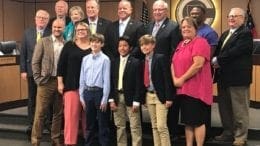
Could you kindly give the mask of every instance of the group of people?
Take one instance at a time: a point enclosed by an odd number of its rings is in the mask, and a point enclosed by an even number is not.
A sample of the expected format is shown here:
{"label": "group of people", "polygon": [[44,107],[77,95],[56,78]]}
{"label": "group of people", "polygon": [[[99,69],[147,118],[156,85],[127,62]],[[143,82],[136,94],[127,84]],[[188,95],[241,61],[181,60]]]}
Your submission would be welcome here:
{"label": "group of people", "polygon": [[[185,128],[186,146],[193,146],[194,140],[198,146],[203,146],[207,132],[210,127],[211,105],[213,101],[212,86],[214,80],[218,85],[218,102],[221,120],[224,129],[222,134],[213,139],[217,141],[232,141],[234,146],[242,146],[246,144],[249,119],[248,115],[249,101],[249,88],[252,78],[252,61],[251,57],[253,40],[249,30],[244,26],[246,14],[242,8],[231,8],[227,18],[229,29],[222,34],[219,39],[217,33],[208,25],[204,23],[206,16],[206,9],[202,6],[193,6],[190,12],[190,16],[185,18],[178,24],[167,17],[169,11],[168,4],[163,0],[155,0],[152,7],[153,21],[146,26],[132,18],[133,9],[130,0],[121,0],[118,4],[118,20],[112,22],[99,16],[100,7],[97,0],[86,0],[86,18],[81,7],[75,5],[69,9],[69,16],[67,16],[68,8],[67,2],[63,0],[58,0],[55,5],[56,17],[50,19],[49,13],[44,10],[37,10],[35,17],[35,26],[27,29],[24,34],[20,56],[21,78],[28,81],[28,114],[30,121],[28,132],[32,145],[39,146],[46,121],[51,120],[51,133],[52,145],[59,146],[64,144],[68,146],[76,145],[80,131],[85,140],[85,146],[95,146],[97,136],[99,145],[110,146],[111,117],[116,128],[117,146],[127,146],[126,122],[129,118],[132,146],[142,146],[141,106],[146,107],[150,116],[154,146],[171,146],[171,138],[179,134],[178,124],[180,111],[181,115],[180,122],[184,124]],[[61,137],[63,115],[64,113],[64,142]]]}

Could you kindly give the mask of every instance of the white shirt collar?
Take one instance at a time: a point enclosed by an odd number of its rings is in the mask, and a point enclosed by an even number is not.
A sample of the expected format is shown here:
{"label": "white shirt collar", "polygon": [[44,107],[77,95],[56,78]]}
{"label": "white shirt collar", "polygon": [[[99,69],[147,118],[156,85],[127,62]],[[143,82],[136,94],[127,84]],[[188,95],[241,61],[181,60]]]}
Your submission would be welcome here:
{"label": "white shirt collar", "polygon": [[127,19],[123,20],[119,20],[119,24],[123,23],[125,25],[129,22],[131,17],[129,16]]}
{"label": "white shirt collar", "polygon": [[126,59],[127,60],[129,56],[129,53],[128,55],[123,57],[123,56],[120,55],[120,60],[122,60]]}
{"label": "white shirt collar", "polygon": [[92,24],[90,23],[95,24],[97,25],[98,19],[98,17],[93,21],[88,18],[89,24]]}

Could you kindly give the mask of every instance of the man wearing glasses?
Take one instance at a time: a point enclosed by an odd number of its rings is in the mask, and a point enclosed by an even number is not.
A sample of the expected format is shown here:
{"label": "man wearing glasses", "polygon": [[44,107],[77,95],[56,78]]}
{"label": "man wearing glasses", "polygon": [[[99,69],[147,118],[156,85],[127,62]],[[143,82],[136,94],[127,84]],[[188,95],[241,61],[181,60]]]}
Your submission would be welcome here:
{"label": "man wearing glasses", "polygon": [[216,136],[215,139],[217,141],[233,141],[233,146],[242,146],[246,145],[247,137],[248,133],[249,119],[249,86],[252,80],[252,55],[253,41],[251,33],[244,25],[245,21],[246,14],[244,10],[240,8],[232,8],[228,16],[228,23],[229,29],[222,34],[219,41],[216,51],[216,53],[212,60],[213,67],[216,69],[215,76],[217,81],[218,87],[218,99],[219,111],[224,131],[220,136]]}
{"label": "man wearing glasses", "polygon": [[32,56],[35,46],[35,45],[40,38],[47,36],[51,34],[51,30],[50,29],[46,27],[49,20],[49,14],[47,11],[43,10],[39,10],[36,12],[35,21],[35,27],[31,27],[25,30],[23,37],[21,48],[20,57],[20,64],[21,78],[26,81],[27,81],[28,89],[28,111],[29,125],[25,132],[27,133],[29,140],[30,138],[35,110],[36,97],[37,87],[32,75],[32,71],[31,64]]}

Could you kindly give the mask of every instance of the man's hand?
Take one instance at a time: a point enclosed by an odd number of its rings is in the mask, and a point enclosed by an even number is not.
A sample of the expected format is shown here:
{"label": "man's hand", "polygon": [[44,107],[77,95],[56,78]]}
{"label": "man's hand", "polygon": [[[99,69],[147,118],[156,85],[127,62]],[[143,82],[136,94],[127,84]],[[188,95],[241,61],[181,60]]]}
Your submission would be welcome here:
{"label": "man's hand", "polygon": [[165,104],[166,108],[167,108],[171,107],[173,102],[171,101],[166,101]]}
{"label": "man's hand", "polygon": [[132,108],[132,112],[134,113],[138,111],[139,110],[139,106],[133,105]]}
{"label": "man's hand", "polygon": [[116,106],[115,102],[110,102],[110,108],[112,111],[116,111],[117,110],[117,106]]}
{"label": "man's hand", "polygon": [[26,80],[27,80],[27,74],[28,73],[24,72],[22,73],[21,74],[21,79]]}

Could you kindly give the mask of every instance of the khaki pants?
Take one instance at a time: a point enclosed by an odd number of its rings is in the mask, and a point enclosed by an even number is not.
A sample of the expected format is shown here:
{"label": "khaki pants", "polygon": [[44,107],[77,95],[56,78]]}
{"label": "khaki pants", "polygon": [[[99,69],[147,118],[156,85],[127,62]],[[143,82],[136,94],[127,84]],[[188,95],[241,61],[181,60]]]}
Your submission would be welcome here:
{"label": "khaki pants", "polygon": [[165,105],[160,102],[156,94],[151,93],[147,93],[146,96],[146,102],[149,113],[151,119],[153,134],[154,146],[169,146],[171,145],[169,133],[167,125],[167,118],[168,110]]}
{"label": "khaki pants", "polygon": [[139,110],[136,112],[132,112],[132,107],[126,106],[124,96],[123,94],[119,94],[119,101],[117,105],[118,109],[114,112],[114,118],[115,124],[117,128],[117,146],[127,146],[127,142],[126,125],[126,121],[127,119],[126,115],[128,116],[130,123],[130,127],[132,139],[132,146],[142,146],[142,133],[140,115],[140,110]]}
{"label": "khaki pants", "polygon": [[36,104],[36,108],[34,121],[33,126],[31,140],[33,146],[39,146],[41,141],[42,133],[44,118],[50,106],[53,107],[53,114],[51,132],[52,146],[58,146],[62,145],[61,138],[61,131],[62,111],[63,111],[62,104],[62,97],[59,96],[57,90],[57,81],[55,78],[51,78],[45,85],[38,86],[37,91]]}
{"label": "khaki pants", "polygon": [[218,95],[219,93],[218,103],[221,120],[224,129],[224,133],[227,133],[233,135],[236,141],[247,141],[248,130],[249,124],[249,86],[240,86],[226,87],[219,85],[218,86]]}

